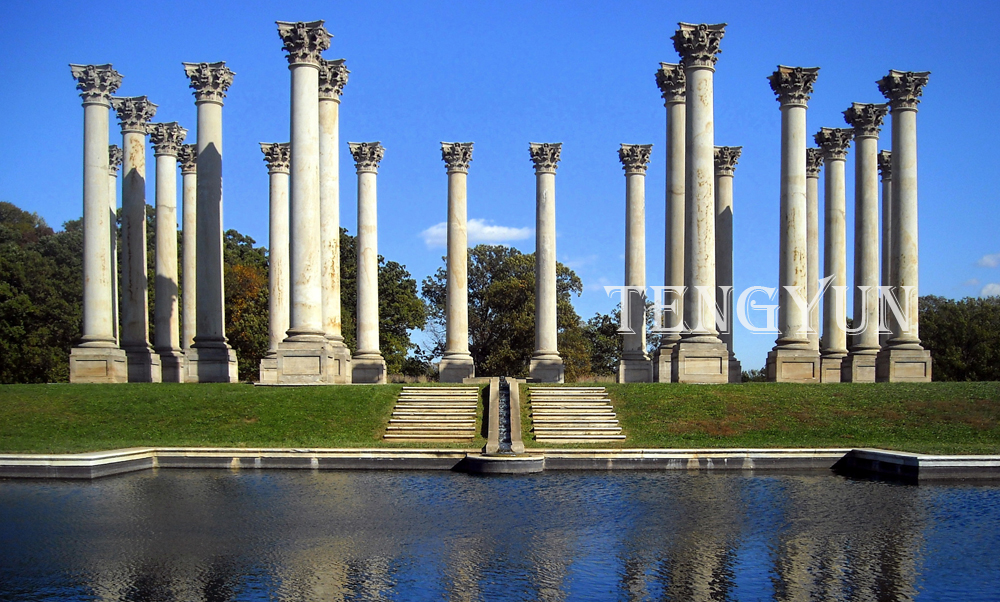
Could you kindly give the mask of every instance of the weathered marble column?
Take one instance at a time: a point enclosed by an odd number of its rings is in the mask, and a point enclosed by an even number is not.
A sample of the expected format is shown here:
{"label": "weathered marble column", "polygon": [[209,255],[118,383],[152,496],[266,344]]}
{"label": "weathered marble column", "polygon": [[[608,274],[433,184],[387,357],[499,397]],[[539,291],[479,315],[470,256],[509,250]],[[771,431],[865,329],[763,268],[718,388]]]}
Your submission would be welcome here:
{"label": "weathered marble column", "polygon": [[846,187],[845,166],[847,151],[853,136],[853,131],[849,129],[823,128],[813,137],[823,154],[825,166],[824,212],[825,216],[824,277],[834,276],[823,298],[823,330],[820,363],[820,382],[840,382],[842,362],[847,354],[846,327],[847,280],[846,271]]}
{"label": "weathered marble column", "polygon": [[156,112],[156,106],[144,96],[111,99],[121,125],[123,140],[122,224],[122,307],[121,346],[126,352],[128,359],[128,382],[161,382],[160,358],[150,348],[149,337],[146,214],[146,174],[145,164],[147,125]]}
{"label": "weathered marble column", "polygon": [[319,165],[320,180],[322,320],[329,356],[329,369],[326,373],[326,382],[342,384],[351,382],[350,351],[344,343],[342,332],[341,289],[339,174],[339,114],[340,98],[349,75],[344,59],[320,61],[319,82]]}
{"label": "weathered marble column", "polygon": [[[892,271],[891,232],[892,217],[891,174],[891,151],[883,150],[878,153],[878,166],[881,178],[881,190],[882,194],[881,209],[881,217],[882,221],[881,230],[881,286],[893,286],[894,279]],[[880,347],[885,347],[890,336],[890,332],[879,332]],[[888,315],[884,315],[885,307],[880,302],[880,324],[889,325]]]}
{"label": "weathered marble column", "polygon": [[[645,264],[645,177],[653,145],[638,145],[622,144],[618,152],[625,174],[626,181],[625,192],[625,286],[639,287],[643,292],[646,287]],[[634,333],[624,335],[623,353],[617,375],[617,382],[653,382],[653,369],[646,347],[645,294],[630,293],[622,297],[622,308],[629,302],[630,326]]]}
{"label": "weathered marble column", "polygon": [[806,107],[819,69],[780,66],[768,79],[772,89],[780,102],[782,117],[779,282],[779,336],[767,360],[767,377],[770,382],[820,383],[820,364],[818,354],[811,348],[807,334],[808,314],[804,307],[794,302],[790,289],[796,291],[803,300],[808,291],[806,172]]}
{"label": "weathered marble column", "polygon": [[[807,148],[807,154],[806,175],[808,261],[807,274],[807,297],[810,302],[816,297],[821,276],[820,272],[819,231],[819,179],[823,161],[822,149],[817,148]],[[820,343],[819,324],[820,304],[816,303],[809,312],[809,323],[810,331],[808,335],[811,348],[818,352]]]}
{"label": "weathered marble column", "polygon": [[929,72],[904,72],[891,70],[888,75],[877,82],[881,92],[890,102],[892,121],[892,231],[891,236],[893,253],[892,268],[895,275],[895,292],[902,314],[906,319],[905,325],[895,318],[889,320],[892,333],[884,349],[878,354],[876,377],[879,382],[927,382],[931,380],[932,370],[931,355],[920,345],[918,323],[918,256],[917,158],[916,115],[920,95],[929,78]]}
{"label": "weathered marble column", "polygon": [[[656,82],[661,92],[666,110],[666,206],[664,260],[664,286],[684,287],[685,167],[686,79],[683,67],[678,64],[661,63],[656,75]],[[661,342],[653,360],[654,380],[658,382],[670,382],[672,377],[671,362],[673,348],[681,337],[681,332],[668,332],[661,335]],[[673,294],[662,300],[665,304],[676,303],[675,311],[664,315],[663,327],[674,328],[683,323],[683,295]]]}
{"label": "weathered marble column", "polygon": [[379,142],[363,143],[349,143],[349,147],[356,164],[358,180],[358,230],[356,243],[357,267],[357,350],[352,359],[352,378],[354,383],[386,384],[386,363],[380,352],[378,298],[377,191],[376,181],[379,164],[384,155],[384,149]]}
{"label": "weathered marble column", "polygon": [[860,328],[863,322],[866,328],[853,336],[849,354],[842,366],[842,382],[875,382],[875,366],[879,345],[878,332],[879,300],[878,195],[877,154],[878,137],[882,122],[888,110],[888,105],[855,103],[844,113],[846,123],[852,126],[855,142],[855,195],[854,306],[853,310],[854,328]]}
{"label": "weathered marble column", "polygon": [[183,63],[186,74],[191,81],[197,108],[197,136],[196,159],[197,164],[196,195],[197,214],[196,239],[196,332],[193,344],[187,353],[187,367],[186,382],[236,382],[238,378],[237,357],[225,336],[223,254],[222,138],[222,109],[226,91],[231,85],[235,74],[222,62],[209,63]]}
{"label": "weathered marble column", "polygon": [[109,124],[108,112],[112,95],[121,84],[122,76],[109,65],[70,65],[72,75],[80,91],[84,109],[83,171],[83,216],[84,238],[83,261],[83,316],[81,341],[70,351],[70,382],[112,383],[127,382],[126,354],[119,349],[116,339],[112,270],[113,260],[108,234],[112,229],[108,215]]}
{"label": "weathered marble column", "polygon": [[196,266],[197,250],[196,234],[197,230],[197,144],[185,144],[179,149],[178,158],[182,179],[182,263],[181,267],[182,305],[181,315],[182,319],[181,345],[186,355],[192,346],[196,332],[196,300],[197,270]]}
{"label": "weathered marble column", "polygon": [[469,351],[468,296],[467,175],[473,152],[473,142],[455,143],[442,142],[442,158],[447,167],[448,185],[446,311],[446,347],[439,368],[439,382],[459,382],[475,376],[474,361]]}
{"label": "weathered marble column", "polygon": [[155,206],[156,210],[155,289],[154,321],[155,327],[154,349],[160,357],[162,382],[184,382],[185,357],[181,350],[179,325],[177,251],[177,195],[176,182],[177,156],[188,131],[176,122],[150,124],[148,132],[153,145],[156,162]]}
{"label": "weathered marble column", "polygon": [[290,283],[290,324],[286,337],[277,350],[278,383],[328,383],[328,372],[331,363],[323,321],[322,261],[322,219],[320,187],[319,94],[319,75],[322,51],[329,48],[331,36],[323,26],[323,22],[280,22],[276,23],[287,56],[291,78],[290,197],[289,263]]}
{"label": "weathered marble column", "polygon": [[123,160],[123,152],[119,146],[112,144],[108,146],[109,154],[109,207],[110,245],[109,268],[111,276],[111,298],[113,322],[112,327],[117,346],[120,339],[119,328],[120,318],[119,313],[118,258],[117,192],[117,176]]}
{"label": "weathered marble column", "polygon": [[564,383],[564,365],[558,350],[557,294],[557,276],[555,210],[555,175],[561,152],[561,143],[530,143],[529,152],[535,167],[536,181],[536,206],[535,291],[536,295],[535,312],[535,348],[529,366],[529,377],[538,382]]}
{"label": "weathered marble column", "polygon": [[[742,374],[741,365],[735,355],[733,331],[736,321],[733,309],[733,293],[732,288],[734,284],[733,265],[733,181],[735,169],[742,152],[742,147],[715,147],[715,176],[716,245],[715,249],[716,265],[716,305],[724,309],[729,321],[728,329],[720,332],[719,337],[726,345],[729,353],[728,368],[728,378],[730,383],[742,383]],[[729,287],[728,293],[722,287]]]}
{"label": "weathered marble column", "polygon": [[286,336],[289,325],[289,187],[290,147],[289,143],[259,143],[268,167],[269,181],[269,347],[267,355],[261,360],[259,377],[261,383],[277,383],[277,349]]}
{"label": "weathered marble column", "polygon": [[715,191],[714,172],[714,92],[713,75],[725,24],[712,25],[679,23],[679,28],[672,38],[675,50],[681,55],[686,80],[685,169],[685,286],[684,313],[685,329],[681,339],[674,347],[672,358],[672,380],[679,382],[706,383],[725,383],[729,381],[729,350],[719,338],[716,323]]}

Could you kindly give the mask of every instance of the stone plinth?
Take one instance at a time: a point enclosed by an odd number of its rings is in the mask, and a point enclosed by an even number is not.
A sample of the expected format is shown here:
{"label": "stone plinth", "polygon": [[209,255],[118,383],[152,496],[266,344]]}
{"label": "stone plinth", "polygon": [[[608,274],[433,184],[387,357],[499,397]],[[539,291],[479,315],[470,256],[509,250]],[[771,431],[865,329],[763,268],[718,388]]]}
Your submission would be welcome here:
{"label": "stone plinth", "polygon": [[875,379],[879,382],[930,382],[932,378],[932,360],[930,351],[923,349],[894,348],[888,347],[882,351],[876,356],[875,369]]}

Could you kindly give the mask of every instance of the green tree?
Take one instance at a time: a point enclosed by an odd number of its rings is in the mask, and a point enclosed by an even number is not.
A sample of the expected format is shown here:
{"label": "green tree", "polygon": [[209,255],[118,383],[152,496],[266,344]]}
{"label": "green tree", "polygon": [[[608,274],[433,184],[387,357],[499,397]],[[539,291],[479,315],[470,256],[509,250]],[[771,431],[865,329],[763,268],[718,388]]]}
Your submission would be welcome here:
{"label": "green tree", "polygon": [[919,335],[925,348],[931,351],[933,363],[933,379],[943,381],[969,381],[1000,380],[1000,297],[974,298],[954,300],[936,296],[924,296],[919,299]]}
{"label": "green tree", "polygon": [[223,257],[225,290],[224,295],[226,335],[237,356],[240,380],[254,380],[258,376],[260,361],[267,352],[269,344],[269,294],[268,257],[265,247],[255,247],[256,240],[231,229],[224,233]]}

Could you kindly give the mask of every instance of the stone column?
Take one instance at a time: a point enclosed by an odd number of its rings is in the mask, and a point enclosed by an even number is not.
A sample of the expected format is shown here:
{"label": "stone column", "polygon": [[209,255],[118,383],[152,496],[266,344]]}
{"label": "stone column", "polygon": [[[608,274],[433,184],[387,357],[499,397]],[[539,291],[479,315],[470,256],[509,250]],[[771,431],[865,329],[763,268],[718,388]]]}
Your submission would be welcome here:
{"label": "stone column", "polygon": [[118,299],[119,295],[118,278],[118,254],[117,197],[117,175],[123,160],[123,152],[119,146],[113,144],[108,146],[109,154],[109,207],[110,245],[109,268],[111,276],[111,298],[113,322],[112,327],[117,346],[119,343],[119,325],[120,321]]}
{"label": "stone column", "polygon": [[564,383],[564,365],[558,349],[557,296],[557,276],[555,212],[555,175],[561,152],[561,143],[530,143],[529,152],[535,167],[536,183],[536,210],[535,289],[536,298],[535,309],[535,348],[529,366],[529,377],[536,382]]}
{"label": "stone column", "polygon": [[157,106],[143,97],[113,98],[112,103],[121,124],[123,139],[122,224],[122,312],[121,345],[128,357],[128,382],[161,382],[160,358],[150,348],[148,332],[149,328],[146,238],[146,200],[145,147],[148,123],[155,114]]}
{"label": "stone column", "polygon": [[[891,241],[892,207],[891,184],[892,180],[891,173],[891,151],[883,150],[878,153],[878,167],[881,178],[881,189],[882,193],[881,214],[882,221],[881,232],[882,239],[881,244],[881,286],[894,286],[894,280],[891,267],[892,263]],[[888,332],[879,333],[880,347],[885,347],[890,335]],[[880,324],[889,324],[888,315],[883,316],[884,308],[880,304]]]}
{"label": "stone column", "polygon": [[279,383],[327,383],[331,359],[327,346],[326,332],[323,325],[322,220],[320,191],[319,90],[320,53],[330,47],[331,36],[323,26],[323,22],[280,22],[276,23],[287,56],[291,78],[290,195],[289,259],[290,289],[290,324],[286,337],[277,350],[277,377]]}
{"label": "stone column", "polygon": [[289,325],[289,187],[290,145],[286,143],[260,143],[269,174],[269,349],[267,355],[260,361],[260,383],[277,383],[277,351],[280,344],[285,338]]}
{"label": "stone column", "polygon": [[716,326],[715,296],[716,284],[715,229],[715,181],[709,174],[714,174],[714,67],[726,24],[711,25],[679,23],[679,28],[672,38],[675,50],[681,55],[687,85],[685,139],[685,270],[684,283],[686,287],[684,306],[685,331],[672,352],[672,380],[679,382],[706,383],[725,383],[729,381],[729,351],[719,338]]}
{"label": "stone column", "polygon": [[819,69],[780,66],[769,78],[770,84],[780,103],[782,115],[782,152],[781,165],[779,287],[779,336],[767,360],[767,377],[770,382],[820,383],[820,364],[818,354],[811,348],[807,333],[808,315],[804,307],[794,302],[790,290],[794,290],[804,299],[808,291],[806,172],[806,107]]}
{"label": "stone column", "polygon": [[847,353],[846,331],[846,295],[847,287],[846,264],[846,189],[845,166],[847,151],[854,133],[849,129],[823,128],[813,137],[823,154],[825,165],[825,187],[824,196],[825,222],[824,277],[834,276],[824,295],[823,312],[823,331],[820,362],[820,382],[840,382],[842,362]]}
{"label": "stone column", "polygon": [[329,369],[326,374],[328,383],[351,383],[350,351],[344,343],[342,332],[341,287],[339,177],[339,114],[340,98],[348,79],[349,72],[342,59],[331,61],[321,59],[319,74],[319,165],[320,180],[322,321],[329,354]]}
{"label": "stone column", "polygon": [[[859,328],[865,322],[864,330],[853,336],[849,354],[842,366],[842,382],[875,382],[875,370],[876,356],[880,347],[878,336],[879,296],[878,201],[877,151],[878,137],[882,122],[888,110],[888,105],[854,103],[844,114],[846,123],[852,126],[855,143],[855,196],[854,307],[853,312],[854,328]],[[870,287],[865,291],[860,287]]]}
{"label": "stone column", "polygon": [[[819,231],[819,179],[823,161],[822,149],[816,148],[807,148],[806,176],[808,261],[807,274],[807,295],[809,302],[816,297],[821,276],[820,272]],[[809,323],[810,331],[808,335],[810,346],[815,351],[819,352],[819,324],[820,304],[818,303],[809,311]]]}
{"label": "stone column", "polygon": [[179,150],[178,157],[182,178],[182,251],[181,283],[182,289],[182,323],[181,346],[187,356],[196,336],[196,296],[197,270],[196,266],[197,250],[196,233],[197,207],[197,148],[196,144],[184,144]]}
{"label": "stone column", "polygon": [[442,142],[442,158],[447,167],[448,185],[446,324],[446,347],[439,368],[439,382],[463,382],[465,378],[475,377],[474,361],[469,351],[468,296],[467,177],[469,165],[472,159],[473,143],[454,143]]}
{"label": "stone column", "polygon": [[929,78],[929,72],[904,72],[891,70],[888,75],[877,82],[881,92],[890,102],[892,121],[892,224],[891,243],[893,252],[892,265],[896,297],[907,323],[902,325],[897,319],[889,319],[892,333],[884,349],[878,354],[876,377],[879,382],[927,382],[931,380],[932,366],[930,352],[921,347],[918,330],[918,237],[916,115],[920,95]]}
{"label": "stone column", "polygon": [[196,159],[197,164],[196,195],[197,215],[196,238],[196,333],[188,355],[186,382],[238,382],[237,358],[225,335],[223,257],[222,136],[222,108],[226,92],[232,83],[235,74],[222,62],[209,63],[183,63],[197,105],[197,136]]}
{"label": "stone column", "polygon": [[349,143],[349,147],[356,164],[358,180],[358,231],[356,243],[357,267],[357,350],[352,359],[352,378],[354,383],[386,384],[386,364],[380,352],[378,298],[377,195],[376,181],[379,164],[384,155],[384,149],[379,142],[364,143]]}
{"label": "stone column", "polygon": [[[685,165],[686,80],[684,69],[678,64],[661,63],[656,75],[656,81],[662,95],[666,109],[666,198],[664,286],[684,287]],[[661,334],[661,342],[653,360],[654,380],[658,382],[670,382],[672,377],[671,362],[673,348],[681,337],[680,331]],[[664,315],[664,327],[674,328],[683,323],[683,295],[673,294],[662,302],[676,304],[674,312]]]}
{"label": "stone column", "polygon": [[155,331],[154,348],[160,357],[162,382],[184,382],[185,357],[180,348],[178,297],[179,292],[177,266],[177,195],[176,182],[177,156],[188,131],[176,122],[150,124],[149,133],[156,160],[156,177],[155,200],[156,213],[155,282],[155,298],[154,315]]}
{"label": "stone column", "polygon": [[83,216],[84,238],[83,261],[83,316],[81,341],[70,351],[70,382],[113,383],[126,382],[128,377],[125,353],[119,349],[116,339],[112,270],[113,260],[108,234],[113,229],[108,220],[109,122],[108,112],[112,95],[121,84],[122,76],[109,65],[70,65],[72,75],[80,91],[84,109],[83,174]]}
{"label": "stone column", "polygon": [[[637,287],[644,291],[646,286],[645,267],[645,179],[651,153],[652,145],[636,145],[622,144],[618,152],[626,177],[625,198],[626,211],[625,216],[625,285]],[[620,361],[617,377],[617,382],[653,382],[653,367],[646,349],[645,295],[630,293],[622,297],[622,308],[628,302],[631,318],[629,326],[635,334],[624,334],[623,354]]]}
{"label": "stone column", "polygon": [[[735,355],[733,331],[736,321],[733,310],[733,295],[732,288],[734,284],[733,267],[733,181],[735,169],[742,152],[742,147],[715,147],[715,224],[716,236],[715,240],[716,272],[716,304],[725,310],[725,315],[729,317],[729,325],[726,331],[720,332],[719,337],[726,345],[729,354],[728,367],[728,378],[730,383],[742,383],[742,374],[741,365]],[[729,287],[729,294],[722,288]]]}

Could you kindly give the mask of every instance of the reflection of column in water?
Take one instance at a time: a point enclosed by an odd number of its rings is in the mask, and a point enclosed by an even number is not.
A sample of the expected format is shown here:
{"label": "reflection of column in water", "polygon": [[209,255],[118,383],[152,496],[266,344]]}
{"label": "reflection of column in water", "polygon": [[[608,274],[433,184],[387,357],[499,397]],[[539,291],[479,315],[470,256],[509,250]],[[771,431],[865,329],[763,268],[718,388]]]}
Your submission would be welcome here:
{"label": "reflection of column in water", "polygon": [[444,586],[447,592],[449,600],[465,602],[484,599],[480,586],[480,579],[483,575],[483,570],[486,564],[486,559],[490,557],[489,541],[481,534],[447,540],[450,547],[444,576]]}

